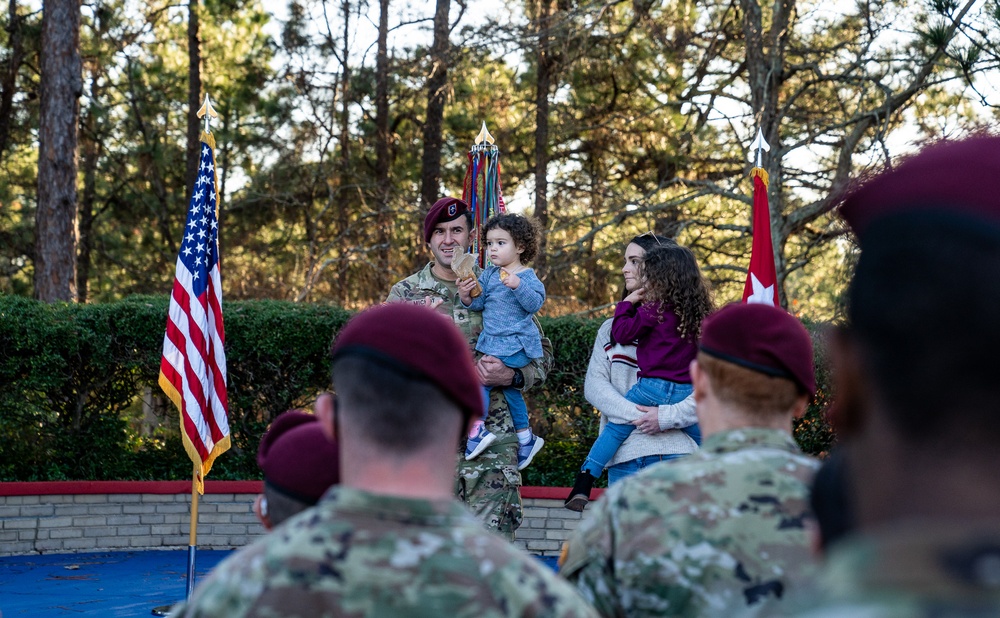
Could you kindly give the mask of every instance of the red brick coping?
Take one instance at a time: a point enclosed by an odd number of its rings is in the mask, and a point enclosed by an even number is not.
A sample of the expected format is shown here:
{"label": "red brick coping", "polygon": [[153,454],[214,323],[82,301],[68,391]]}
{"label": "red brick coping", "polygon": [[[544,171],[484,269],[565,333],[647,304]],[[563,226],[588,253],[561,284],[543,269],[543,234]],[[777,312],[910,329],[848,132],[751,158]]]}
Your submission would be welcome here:
{"label": "red brick coping", "polygon": [[[191,492],[191,481],[52,481],[48,482],[0,482],[0,496],[55,495],[99,494],[186,494]],[[243,481],[205,480],[205,494],[255,494],[262,492],[262,480]],[[521,491],[522,498],[564,500],[570,488],[560,487],[522,486]],[[594,499],[603,493],[604,489],[595,489],[591,494]]]}

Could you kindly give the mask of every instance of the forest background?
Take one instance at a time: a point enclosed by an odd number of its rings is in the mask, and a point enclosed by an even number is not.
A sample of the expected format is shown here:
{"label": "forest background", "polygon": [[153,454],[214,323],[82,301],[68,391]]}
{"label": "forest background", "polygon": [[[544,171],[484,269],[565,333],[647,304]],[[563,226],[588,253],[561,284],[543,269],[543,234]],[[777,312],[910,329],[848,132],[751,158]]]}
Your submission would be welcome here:
{"label": "forest background", "polygon": [[[437,0],[433,2],[299,0],[283,4],[213,0],[183,4],[154,0],[9,0],[0,31],[0,292],[52,300],[110,301],[134,294],[168,293],[195,170],[190,166],[200,124],[194,114],[204,92],[215,100],[224,298],[327,301],[355,309],[383,299],[391,283],[418,269],[428,257],[419,230],[427,206],[442,194],[460,194],[470,145],[485,120],[501,148],[503,190],[511,209],[533,214],[543,226],[543,250],[535,265],[550,292],[543,313],[551,316],[606,309],[620,294],[619,266],[625,241],[650,229],[693,247],[721,302],[740,299],[751,247],[750,143],[759,126],[773,149],[764,156],[781,303],[813,320],[837,319],[854,247],[831,210],[853,180],[889,165],[924,142],[990,128],[997,122],[1000,7],[994,0],[860,0],[849,2],[731,0],[599,2],[580,0]],[[52,77],[68,74],[68,103],[58,110]],[[39,150],[64,159],[63,166],[40,165]]]}

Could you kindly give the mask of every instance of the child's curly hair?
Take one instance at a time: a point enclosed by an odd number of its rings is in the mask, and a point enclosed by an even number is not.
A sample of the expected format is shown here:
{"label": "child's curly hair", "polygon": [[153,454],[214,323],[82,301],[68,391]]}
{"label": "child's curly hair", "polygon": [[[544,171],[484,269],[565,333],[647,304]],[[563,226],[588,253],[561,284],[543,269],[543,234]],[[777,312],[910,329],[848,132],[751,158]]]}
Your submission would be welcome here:
{"label": "child's curly hair", "polygon": [[489,218],[482,232],[481,241],[485,245],[487,233],[492,229],[502,229],[510,234],[514,243],[517,248],[524,248],[519,258],[522,264],[531,262],[536,255],[538,250],[539,234],[537,224],[534,220],[515,213],[505,213]]}
{"label": "child's curly hair", "polygon": [[701,273],[694,255],[687,247],[676,245],[664,245],[650,250],[645,254],[642,266],[645,287],[644,302],[660,301],[662,310],[671,310],[679,317],[678,330],[681,337],[694,341],[700,337],[702,320],[713,310],[713,300],[709,283]]}

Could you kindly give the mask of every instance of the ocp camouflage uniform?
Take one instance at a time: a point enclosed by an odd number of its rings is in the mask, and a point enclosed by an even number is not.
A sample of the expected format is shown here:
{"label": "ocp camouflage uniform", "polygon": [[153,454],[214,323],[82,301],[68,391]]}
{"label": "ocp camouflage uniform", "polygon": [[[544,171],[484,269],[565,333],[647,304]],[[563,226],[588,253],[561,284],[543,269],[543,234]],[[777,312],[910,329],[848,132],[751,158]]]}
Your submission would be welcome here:
{"label": "ocp camouflage uniform", "polygon": [[894,523],[889,527],[848,538],[834,544],[816,580],[817,589],[797,596],[798,606],[811,609],[791,614],[811,618],[831,618],[845,616],[872,618],[983,618],[1000,616],[1000,522],[968,522],[956,518],[944,524],[927,522]]}
{"label": "ocp camouflage uniform", "polygon": [[315,508],[301,513],[250,546],[221,562],[197,589],[189,604],[176,607],[171,616],[206,617],[312,617],[335,616],[368,617],[489,618],[507,616],[596,616],[570,584],[561,580],[548,568],[487,530],[453,499],[434,501],[372,494],[353,488],[339,486],[332,488]]}
{"label": "ocp camouflage uniform", "polygon": [[[495,530],[510,540],[521,523],[523,515],[520,494],[521,477],[517,467],[517,439],[506,401],[501,389],[494,389],[491,393],[490,407],[484,426],[498,437],[486,450],[473,461],[466,461],[463,456],[459,456],[456,496],[490,529]],[[481,313],[469,311],[460,301],[456,282],[440,279],[432,273],[433,262],[429,262],[422,270],[393,285],[385,302],[419,301],[426,298],[439,299],[443,302],[436,310],[452,318],[469,341],[470,350],[474,350],[482,327]],[[525,380],[524,391],[543,382],[551,366],[553,357],[551,343],[542,332],[543,359],[535,360],[521,370]]]}
{"label": "ocp camouflage uniform", "polygon": [[819,463],[802,454],[787,431],[753,428],[715,433],[706,438],[701,449],[685,458],[655,465],[611,487],[594,505],[565,546],[561,571],[604,616],[698,616],[771,615],[774,603],[814,569],[804,524],[808,509],[808,485]]}

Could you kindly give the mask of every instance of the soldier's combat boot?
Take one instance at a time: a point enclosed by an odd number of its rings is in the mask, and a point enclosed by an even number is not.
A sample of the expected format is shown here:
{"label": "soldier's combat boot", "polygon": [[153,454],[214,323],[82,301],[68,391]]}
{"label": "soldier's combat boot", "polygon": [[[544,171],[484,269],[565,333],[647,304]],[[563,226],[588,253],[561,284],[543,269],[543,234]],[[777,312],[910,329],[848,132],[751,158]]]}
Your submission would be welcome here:
{"label": "soldier's combat boot", "polygon": [[565,508],[578,512],[582,512],[590,500],[590,493],[596,478],[587,472],[581,471],[577,476],[572,491],[564,503]]}

